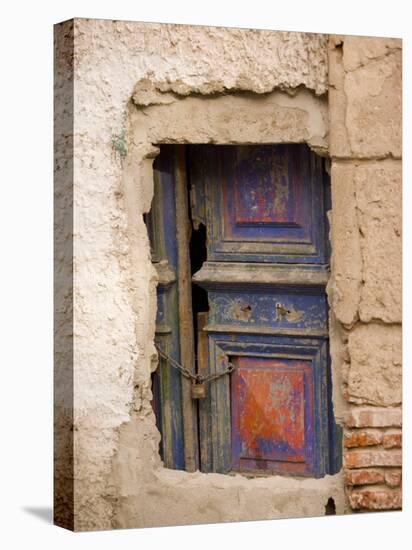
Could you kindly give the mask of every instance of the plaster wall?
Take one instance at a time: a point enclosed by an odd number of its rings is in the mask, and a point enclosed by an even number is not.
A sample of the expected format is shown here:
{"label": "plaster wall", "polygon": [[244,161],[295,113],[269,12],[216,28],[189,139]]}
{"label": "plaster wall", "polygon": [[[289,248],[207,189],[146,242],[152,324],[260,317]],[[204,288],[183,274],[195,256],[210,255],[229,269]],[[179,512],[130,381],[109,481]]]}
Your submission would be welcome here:
{"label": "plaster wall", "polygon": [[[159,436],[151,406],[150,374],[158,362],[154,347],[157,274],[151,265],[148,238],[142,214],[149,211],[153,193],[152,163],[159,143],[230,143],[305,142],[320,154],[329,154],[329,126],[343,135],[350,119],[338,109],[328,110],[328,37],[324,35],[76,19],[56,27],[56,89],[57,117],[73,115],[73,124],[56,135],[56,206],[61,215],[57,220],[56,249],[69,248],[68,254],[55,257],[58,270],[72,263],[58,304],[63,306],[57,334],[56,379],[70,389],[70,371],[73,375],[74,399],[66,391],[56,400],[57,450],[55,519],[59,524],[82,530],[322,515],[329,496],[335,499],[337,514],[346,510],[343,473],[318,480],[285,479],[278,476],[262,479],[174,471],[163,468],[158,453]],[[329,288],[335,413],[338,420],[344,423],[350,404],[342,391],[345,387],[357,404],[399,405],[399,358],[390,342],[400,319],[388,304],[400,303],[398,287],[389,287],[376,275],[374,266],[383,263],[386,248],[377,259],[373,251],[376,219],[370,215],[368,197],[362,184],[375,165],[350,168],[357,174],[339,183],[340,173],[349,166],[332,164],[332,181],[338,214],[347,208],[349,219],[332,215],[332,245],[345,240],[340,250],[347,263],[335,251]],[[391,170],[398,170],[392,158],[397,149],[388,142],[383,154],[389,155],[378,178],[382,202],[390,198],[392,225],[397,227],[398,204],[388,191]],[[384,332],[384,345],[369,358],[359,330],[368,330],[381,341],[376,329]],[[384,381],[369,389],[363,377],[373,366],[379,360]],[[73,143],[73,177],[67,176],[67,139]],[[68,508],[67,480],[73,480],[73,523]],[[73,462],[61,460],[62,449],[73,447]],[[364,58],[351,54],[350,66],[363,68]],[[68,193],[73,199],[72,217],[64,215]],[[392,226],[385,226],[384,246],[389,250]],[[360,147],[356,134],[344,137],[352,148]],[[390,378],[385,377],[388,353],[391,357]],[[66,99],[73,81],[72,102]],[[395,273],[398,252],[393,252]],[[366,323],[366,329],[355,324],[360,320]],[[73,316],[65,315],[73,303]],[[384,277],[392,277],[389,267]],[[393,125],[396,140],[396,120]]]}
{"label": "plaster wall", "polygon": [[352,509],[373,510],[398,509],[402,507],[401,484],[401,412],[402,390],[401,376],[402,348],[401,338],[402,306],[401,280],[402,266],[401,223],[402,171],[401,159],[402,43],[399,39],[359,37],[331,36],[329,43],[329,107],[332,196],[332,276],[329,283],[329,295],[332,314],[339,323],[339,337],[334,340],[335,369],[340,372],[342,383],[339,389],[346,405],[344,444],[346,451],[344,455],[346,492]]}

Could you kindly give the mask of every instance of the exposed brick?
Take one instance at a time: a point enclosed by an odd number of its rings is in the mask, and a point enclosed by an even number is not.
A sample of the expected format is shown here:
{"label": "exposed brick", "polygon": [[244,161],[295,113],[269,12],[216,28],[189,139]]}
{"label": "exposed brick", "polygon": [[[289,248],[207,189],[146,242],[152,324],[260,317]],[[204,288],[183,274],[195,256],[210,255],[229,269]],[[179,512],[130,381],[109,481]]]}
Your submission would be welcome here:
{"label": "exposed brick", "polygon": [[382,488],[366,489],[352,489],[348,494],[350,505],[353,509],[385,510],[396,509],[400,509],[402,506],[402,495],[401,490],[397,489]]}
{"label": "exposed brick", "polygon": [[400,448],[402,445],[402,436],[401,432],[388,432],[383,435],[383,439],[382,442],[384,447],[388,449],[393,448]]}
{"label": "exposed brick", "polygon": [[357,450],[355,451],[350,451],[345,453],[345,466],[348,468],[361,468],[377,466],[402,466],[402,455],[401,451],[391,450]]}
{"label": "exposed brick", "polygon": [[357,431],[346,432],[344,435],[344,446],[348,448],[355,447],[361,447],[377,445],[382,442],[382,433],[376,430],[361,430]]}
{"label": "exposed brick", "polygon": [[402,414],[400,408],[386,408],[364,407],[353,407],[345,417],[346,425],[349,427],[400,427],[402,423]]}
{"label": "exposed brick", "polygon": [[364,470],[347,470],[345,473],[345,483],[348,485],[362,485],[382,483],[385,481],[385,475],[382,470],[374,469],[366,469]]}
{"label": "exposed brick", "polygon": [[389,470],[385,472],[385,481],[388,486],[393,487],[397,487],[401,485],[402,478],[402,474],[401,470]]}

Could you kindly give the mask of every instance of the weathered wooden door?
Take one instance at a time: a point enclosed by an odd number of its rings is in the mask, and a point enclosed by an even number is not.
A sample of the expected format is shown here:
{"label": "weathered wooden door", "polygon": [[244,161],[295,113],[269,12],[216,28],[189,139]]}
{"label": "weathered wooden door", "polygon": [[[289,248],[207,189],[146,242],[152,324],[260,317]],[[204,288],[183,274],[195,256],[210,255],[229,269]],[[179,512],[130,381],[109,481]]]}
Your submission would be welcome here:
{"label": "weathered wooden door", "polygon": [[[328,312],[325,287],[327,281],[329,252],[327,235],[328,179],[321,159],[304,144],[248,146],[189,146],[185,148],[185,162],[182,166],[182,148],[164,148],[157,162],[157,208],[164,225],[152,221],[152,242],[163,243],[163,265],[175,270],[176,231],[176,221],[183,214],[193,226],[191,248],[192,282],[204,291],[194,290],[193,314],[194,347],[192,369],[199,378],[208,379],[205,397],[189,404],[182,397],[182,379],[177,368],[162,359],[157,394],[157,416],[162,433],[165,464],[180,469],[188,453],[193,452],[193,464],[206,472],[243,472],[251,475],[277,473],[318,477],[339,469],[339,439],[333,417],[328,347]],[[173,291],[173,285],[179,285],[179,275],[159,285],[157,338],[170,350],[175,360],[179,361],[178,333],[181,328],[177,313],[178,293]],[[176,203],[176,158],[180,161],[179,177],[187,179],[190,207]],[[182,452],[184,438],[191,421],[196,445]],[[189,424],[183,429],[185,410],[192,406]],[[167,344],[165,340],[165,318],[171,325]],[[198,237],[201,233],[206,235],[205,243]],[[178,460],[170,459],[174,452]]]}

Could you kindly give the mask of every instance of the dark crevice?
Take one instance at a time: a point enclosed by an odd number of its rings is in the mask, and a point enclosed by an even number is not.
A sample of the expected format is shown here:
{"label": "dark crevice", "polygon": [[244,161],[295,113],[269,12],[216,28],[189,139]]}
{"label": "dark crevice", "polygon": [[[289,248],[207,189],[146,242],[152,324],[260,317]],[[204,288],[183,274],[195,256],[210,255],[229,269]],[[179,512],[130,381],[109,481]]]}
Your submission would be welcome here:
{"label": "dark crevice", "polygon": [[[192,230],[190,242],[190,250],[191,276],[198,271],[206,260],[206,228],[203,224],[199,224],[199,228],[197,230],[192,227]],[[209,311],[208,295],[206,290],[197,285],[192,283],[192,307],[194,331],[195,351],[197,348],[197,314],[200,312],[205,312]]]}
{"label": "dark crevice", "polygon": [[199,270],[202,266],[207,257],[206,242],[206,226],[201,222],[197,230],[192,226],[192,232],[190,242],[190,251],[191,271],[192,275]]}
{"label": "dark crevice", "polygon": [[331,497],[330,497],[327,502],[325,506],[325,515],[336,515],[336,507],[334,499]]}
{"label": "dark crevice", "polygon": [[[203,223],[197,224],[197,230],[193,221],[191,209],[191,202],[189,199],[189,214],[191,229],[191,233],[189,247],[191,275],[193,276],[196,272],[200,270],[203,264],[207,259],[207,246],[206,248],[207,236],[206,227]],[[197,285],[192,283],[192,306],[194,331],[195,351],[197,348],[197,314],[200,312],[205,312],[209,311],[209,307],[207,291]],[[190,198],[191,187],[190,176],[191,171],[187,165],[186,174],[187,172],[188,195]],[[189,159],[189,154],[186,158],[188,165]]]}

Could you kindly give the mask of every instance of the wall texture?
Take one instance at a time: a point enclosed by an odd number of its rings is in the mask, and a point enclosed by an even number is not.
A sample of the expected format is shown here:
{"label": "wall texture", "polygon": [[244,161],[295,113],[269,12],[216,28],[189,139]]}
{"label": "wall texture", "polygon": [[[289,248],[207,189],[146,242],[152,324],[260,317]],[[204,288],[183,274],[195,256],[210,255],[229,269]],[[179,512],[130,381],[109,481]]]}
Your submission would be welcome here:
{"label": "wall texture", "polygon": [[396,509],[401,508],[401,402],[402,398],[401,375],[402,346],[401,341],[401,160],[401,42],[394,39],[332,36],[329,43],[330,156],[332,163],[332,231],[333,265],[329,291],[332,313],[341,324],[340,345],[336,342],[335,363],[342,375],[342,392],[347,405],[344,440],[345,484],[351,508],[373,510]]}
{"label": "wall texture", "polygon": [[[55,519],[58,524],[78,530],[322,515],[329,497],[335,498],[337,513],[360,508],[400,508],[400,356],[400,43],[390,39],[366,39],[293,33],[76,19],[56,26],[55,62],[56,132],[56,272],[62,275],[56,279],[56,418]],[[152,161],[157,153],[156,142],[214,142],[227,143],[292,141],[304,142],[332,160],[332,275],[329,286],[335,415],[345,426],[346,472],[316,480],[272,478],[249,480],[239,476],[179,472],[163,468],[158,453],[159,438],[151,406],[150,374],[157,364],[154,344],[157,275],[152,266],[143,214],[149,210],[153,193]]]}

